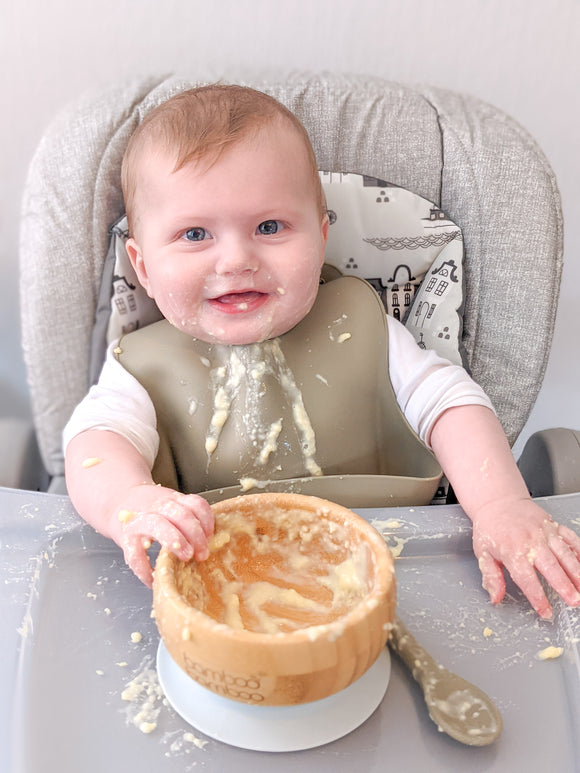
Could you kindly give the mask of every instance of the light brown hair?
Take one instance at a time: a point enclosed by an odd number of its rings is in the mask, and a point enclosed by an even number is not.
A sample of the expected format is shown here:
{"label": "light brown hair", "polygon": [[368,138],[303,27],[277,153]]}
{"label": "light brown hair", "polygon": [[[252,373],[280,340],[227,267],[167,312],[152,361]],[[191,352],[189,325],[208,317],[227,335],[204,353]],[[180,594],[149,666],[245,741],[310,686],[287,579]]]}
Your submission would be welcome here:
{"label": "light brown hair", "polygon": [[159,143],[162,149],[176,154],[175,172],[191,162],[208,158],[214,163],[225,150],[265,125],[281,120],[293,127],[302,139],[307,153],[317,205],[320,210],[321,218],[326,212],[326,203],[319,177],[314,151],[305,128],[295,115],[273,97],[251,88],[235,85],[214,84],[185,91],[173,96],[148,113],[130,138],[122,163],[122,186],[130,234],[135,226],[135,197],[137,182],[137,171],[142,150],[150,142]]}

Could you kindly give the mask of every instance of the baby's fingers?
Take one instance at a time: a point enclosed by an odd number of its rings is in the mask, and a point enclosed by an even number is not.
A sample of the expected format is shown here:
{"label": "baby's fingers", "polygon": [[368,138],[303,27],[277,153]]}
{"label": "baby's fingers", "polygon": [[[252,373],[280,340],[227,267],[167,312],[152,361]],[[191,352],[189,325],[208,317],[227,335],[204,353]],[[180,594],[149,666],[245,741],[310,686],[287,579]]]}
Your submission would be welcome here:
{"label": "baby's fingers", "polygon": [[551,552],[545,560],[546,568],[536,561],[536,565],[546,579],[559,594],[566,603],[572,606],[578,606],[580,602],[580,563],[575,553],[560,536],[551,536],[548,542]]}
{"label": "baby's fingers", "polygon": [[172,511],[170,515],[173,523],[183,534],[188,543],[193,547],[193,554],[197,560],[205,560],[209,555],[208,540],[214,532],[214,518],[210,505],[201,496],[178,494],[175,502],[171,503]]}
{"label": "baby's fingers", "polygon": [[569,528],[558,523],[557,527],[558,533],[561,538],[575,555],[580,563],[580,536]]}
{"label": "baby's fingers", "polygon": [[545,619],[551,619],[552,615],[552,609],[536,572],[532,563],[525,558],[516,560],[511,565],[505,564],[513,580],[527,598],[533,608],[539,616]]}
{"label": "baby's fingers", "polygon": [[501,566],[497,560],[492,557],[490,553],[484,551],[481,555],[478,560],[479,567],[482,575],[482,587],[489,593],[490,599],[493,604],[497,604],[501,602],[505,594],[505,580]]}
{"label": "baby's fingers", "polygon": [[141,513],[126,525],[124,531],[124,541],[131,553],[131,557],[140,557],[143,553],[146,557],[146,547],[150,545],[153,540],[172,551],[179,558],[184,561],[192,558],[194,551],[193,547],[179,529],[172,522],[156,513]]}
{"label": "baby's fingers", "polygon": [[[183,536],[181,540],[191,547],[191,551],[186,560],[195,557],[197,561],[202,561],[208,558],[210,553],[208,539],[202,526],[198,520],[194,518],[189,518],[184,520],[179,524],[179,528]],[[167,545],[171,550],[181,557],[178,544],[174,543],[173,545]]]}
{"label": "baby's fingers", "polygon": [[194,494],[178,494],[178,500],[197,518],[207,539],[213,535],[215,525],[213,512],[208,502],[201,496]]}
{"label": "baby's fingers", "polygon": [[159,513],[183,535],[183,539],[192,549],[185,558],[180,553],[180,547],[167,542],[167,546],[181,558],[187,560],[194,556],[199,560],[204,560],[209,556],[208,539],[213,533],[214,527],[213,513],[208,503],[202,498],[196,495],[185,495],[176,493],[171,498],[164,501],[157,508]]}
{"label": "baby's fingers", "polygon": [[123,549],[124,557],[126,563],[134,573],[147,587],[151,588],[153,583],[153,570],[148,556],[146,550],[142,535],[136,534],[126,535]]}

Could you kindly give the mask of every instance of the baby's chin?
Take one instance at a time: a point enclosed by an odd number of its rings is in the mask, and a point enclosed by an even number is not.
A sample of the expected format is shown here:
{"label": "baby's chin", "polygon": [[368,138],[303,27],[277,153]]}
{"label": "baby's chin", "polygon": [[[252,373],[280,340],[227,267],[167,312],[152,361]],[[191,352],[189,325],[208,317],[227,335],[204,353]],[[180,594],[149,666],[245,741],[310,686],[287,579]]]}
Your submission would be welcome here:
{"label": "baby's chin", "polygon": [[235,329],[236,326],[197,330],[193,335],[196,338],[209,344],[215,344],[235,346],[242,346],[256,344],[279,337],[294,327],[296,323],[292,323],[254,327],[249,329]]}
{"label": "baby's chin", "polygon": [[205,343],[234,346],[240,346],[256,344],[282,336],[293,328],[304,318],[313,304],[303,304],[299,307],[291,310],[290,314],[286,308],[280,314],[281,309],[270,306],[268,309],[261,309],[257,312],[236,315],[224,314],[216,316],[214,312],[184,319],[180,323],[176,321],[171,322],[183,332]]}
{"label": "baby's chin", "polygon": [[274,332],[270,331],[250,334],[234,334],[220,333],[216,332],[215,334],[203,333],[195,337],[199,340],[212,344],[235,346],[242,346],[262,343],[263,342],[277,337],[288,331],[284,330],[280,332]]}

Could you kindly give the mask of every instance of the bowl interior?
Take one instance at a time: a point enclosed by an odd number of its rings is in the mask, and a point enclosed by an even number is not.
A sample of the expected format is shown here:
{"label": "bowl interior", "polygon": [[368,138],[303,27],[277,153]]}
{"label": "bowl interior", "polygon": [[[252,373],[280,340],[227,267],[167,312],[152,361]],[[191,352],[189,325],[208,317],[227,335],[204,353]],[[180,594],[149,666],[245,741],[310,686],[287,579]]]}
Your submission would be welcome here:
{"label": "bowl interior", "polygon": [[385,592],[385,565],[390,557],[383,541],[365,521],[346,509],[314,498],[287,494],[282,499],[263,494],[243,497],[214,505],[216,528],[210,544],[211,554],[207,561],[182,563],[173,560],[175,590],[183,602],[185,615],[188,608],[197,610],[217,623],[238,631],[280,635],[330,625],[342,619],[370,598]]}

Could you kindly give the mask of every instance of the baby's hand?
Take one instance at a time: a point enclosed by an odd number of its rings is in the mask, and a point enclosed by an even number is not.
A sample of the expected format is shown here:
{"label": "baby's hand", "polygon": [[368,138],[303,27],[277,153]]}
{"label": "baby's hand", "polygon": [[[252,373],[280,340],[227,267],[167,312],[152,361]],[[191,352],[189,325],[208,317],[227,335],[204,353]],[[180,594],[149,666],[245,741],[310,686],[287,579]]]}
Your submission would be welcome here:
{"label": "baby's hand", "polygon": [[187,495],[168,488],[146,484],[131,489],[125,501],[126,508],[119,509],[113,517],[117,519],[119,525],[115,530],[117,543],[123,549],[125,561],[134,572],[148,587],[152,587],[153,573],[147,552],[153,540],[172,551],[179,559],[186,561],[194,557],[201,562],[209,556],[208,538],[213,534],[214,526],[213,514],[209,505],[202,497],[192,494]]}
{"label": "baby's hand", "polygon": [[505,595],[505,580],[502,569],[504,567],[541,617],[549,619],[552,615],[552,610],[537,573],[538,571],[569,606],[580,606],[580,537],[568,528],[557,523],[543,510],[530,499],[514,500],[508,504],[494,503],[486,505],[473,520],[473,545],[482,575],[484,588],[488,591],[492,603],[499,603]]}

